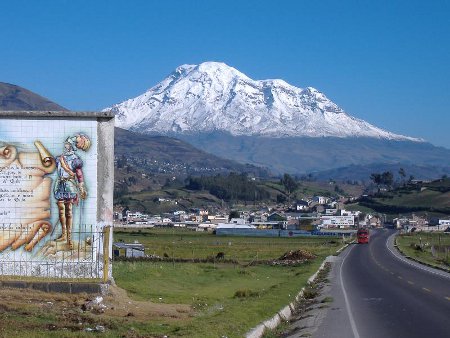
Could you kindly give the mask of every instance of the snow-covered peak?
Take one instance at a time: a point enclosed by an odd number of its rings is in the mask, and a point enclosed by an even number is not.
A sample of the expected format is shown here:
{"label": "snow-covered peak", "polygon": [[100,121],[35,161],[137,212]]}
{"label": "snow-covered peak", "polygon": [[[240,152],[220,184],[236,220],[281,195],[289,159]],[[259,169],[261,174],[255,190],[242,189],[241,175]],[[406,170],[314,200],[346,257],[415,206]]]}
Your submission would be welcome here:
{"label": "snow-covered peak", "polygon": [[143,94],[133,99],[128,100],[105,109],[116,113],[116,124],[120,127],[142,132],[163,134],[192,133],[223,131],[236,135],[255,135],[271,137],[370,137],[400,140],[419,140],[410,137],[394,134],[374,126],[362,120],[350,116],[318,90],[312,87],[300,88],[291,85],[280,79],[254,80],[232,67],[220,62],[205,62],[198,65],[187,64],[180,66],[166,78]]}

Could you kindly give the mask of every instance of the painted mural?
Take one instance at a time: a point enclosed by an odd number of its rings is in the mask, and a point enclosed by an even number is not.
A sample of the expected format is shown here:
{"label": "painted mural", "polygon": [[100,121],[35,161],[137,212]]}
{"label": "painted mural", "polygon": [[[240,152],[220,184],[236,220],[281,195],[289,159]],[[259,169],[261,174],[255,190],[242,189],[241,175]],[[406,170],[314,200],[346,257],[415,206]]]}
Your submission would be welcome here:
{"label": "painted mural", "polygon": [[95,121],[51,120],[42,119],[32,120],[18,120],[0,119],[0,275],[33,276],[57,278],[99,278],[102,274],[102,226],[96,223],[96,192],[97,158]]}

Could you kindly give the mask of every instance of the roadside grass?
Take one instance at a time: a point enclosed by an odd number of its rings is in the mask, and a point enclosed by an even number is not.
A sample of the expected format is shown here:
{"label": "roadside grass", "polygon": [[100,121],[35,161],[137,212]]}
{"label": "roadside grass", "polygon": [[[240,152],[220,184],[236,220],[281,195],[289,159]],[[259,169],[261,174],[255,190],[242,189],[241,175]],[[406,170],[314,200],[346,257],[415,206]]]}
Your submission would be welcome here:
{"label": "roadside grass", "polygon": [[[118,286],[126,290],[131,299],[168,304],[189,304],[194,313],[189,319],[165,322],[166,334],[173,336],[200,337],[241,337],[260,322],[272,316],[284,306],[293,301],[296,295],[306,284],[307,280],[318,268],[325,257],[335,252],[341,245],[339,240],[328,238],[262,238],[240,237],[218,237],[209,233],[199,233],[182,229],[154,229],[133,230],[115,229],[114,239],[129,242],[136,240],[145,245],[147,254],[166,255],[176,258],[200,258],[215,257],[218,252],[223,252],[226,259],[236,260],[239,264],[225,263],[218,260],[211,263],[198,263],[161,261],[118,261],[114,263],[114,278]],[[294,266],[248,265],[251,261],[276,259],[288,251],[300,249],[307,250],[317,255],[316,259]],[[136,329],[138,334],[154,334],[153,328],[143,325],[140,329]]]}
{"label": "roadside grass", "polygon": [[[167,322],[167,331],[176,336],[199,337],[240,337],[263,320],[272,316],[284,306],[291,302],[310,276],[315,272],[322,262],[317,258],[315,261],[294,267],[286,267],[262,265],[245,267],[236,267],[232,264],[208,264],[155,262],[116,262],[114,275],[117,285],[128,291],[129,296],[136,299],[175,304],[190,304],[195,314],[191,319],[175,323]],[[137,333],[144,334],[152,333],[144,329]],[[174,325],[180,328],[177,332],[173,332]]]}
{"label": "roadside grass", "polygon": [[400,250],[406,255],[423,262],[431,265],[449,270],[450,268],[450,235],[441,233],[429,233],[422,232],[418,233],[401,234],[396,237],[396,242]]}

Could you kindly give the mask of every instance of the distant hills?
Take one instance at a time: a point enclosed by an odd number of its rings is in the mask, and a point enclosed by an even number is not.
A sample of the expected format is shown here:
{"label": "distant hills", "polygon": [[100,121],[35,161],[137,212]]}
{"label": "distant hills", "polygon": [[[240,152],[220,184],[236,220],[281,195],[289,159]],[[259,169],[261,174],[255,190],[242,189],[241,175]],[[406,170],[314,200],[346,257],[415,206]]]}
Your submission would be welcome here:
{"label": "distant hills", "polygon": [[268,170],[252,165],[241,164],[235,161],[224,159],[200,150],[185,142],[174,138],[163,136],[153,136],[136,133],[119,128],[115,128],[115,156],[118,161],[125,158],[128,163],[140,168],[145,171],[154,173],[158,172],[178,174],[183,176],[195,174],[211,174],[231,172],[243,172],[252,173],[258,176],[268,176]]}
{"label": "distant hills", "polygon": [[160,82],[141,95],[104,109],[116,113],[117,125],[129,130],[152,135],[164,135],[179,138],[204,151],[240,162],[266,167],[276,174],[288,173],[299,174],[327,172],[340,169],[339,176],[346,179],[352,179],[354,174],[352,170],[358,168],[358,174],[368,178],[372,167],[422,167],[417,173],[428,178],[449,172],[450,149],[435,146],[420,139],[392,133],[349,115],[318,90],[310,87],[304,89],[295,87],[282,80],[254,80],[226,64],[215,62],[206,62],[198,65],[182,65]]}
{"label": "distant hills", "polygon": [[7,111],[12,111],[16,110],[21,111],[31,110],[32,111],[36,110],[53,111],[66,111],[67,109],[53,102],[48,99],[30,91],[16,85],[0,82],[0,110]]}

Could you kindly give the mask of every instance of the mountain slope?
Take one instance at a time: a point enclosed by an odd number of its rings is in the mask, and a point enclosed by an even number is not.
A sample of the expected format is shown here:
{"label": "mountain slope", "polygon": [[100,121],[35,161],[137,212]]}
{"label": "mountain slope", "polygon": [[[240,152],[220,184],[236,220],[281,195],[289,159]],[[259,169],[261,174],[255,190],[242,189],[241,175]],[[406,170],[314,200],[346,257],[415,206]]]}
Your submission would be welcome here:
{"label": "mountain slope", "polygon": [[[215,133],[192,135],[178,135],[178,137],[188,142],[196,147],[220,156],[247,163],[267,167],[275,173],[281,174],[285,172],[299,174],[322,171],[354,165],[364,165],[369,171],[370,165],[375,164],[379,167],[385,163],[387,168],[393,165],[409,165],[424,166],[428,169],[425,177],[439,178],[443,173],[448,173],[449,165],[446,159],[450,158],[450,149],[435,146],[426,142],[399,141],[371,138],[347,138],[327,137],[319,138],[303,137],[275,138],[248,136],[233,136],[228,133]],[[349,170],[346,174],[346,179],[353,179],[353,173]],[[371,172],[367,171],[367,178]]]}
{"label": "mountain slope", "polygon": [[0,110],[9,111],[17,110],[18,111],[26,111],[24,110],[33,111],[39,110],[44,111],[66,111],[67,109],[41,96],[21,87],[14,85],[6,83],[0,82]]}
{"label": "mountain slope", "polygon": [[218,131],[227,132],[234,136],[301,137],[370,137],[382,139],[419,141],[416,139],[388,132],[347,114],[322,93],[311,87],[303,89],[292,86],[282,80],[253,80],[237,70],[223,63],[213,62],[206,62],[199,65],[184,65],[179,67],[165,79],[142,95],[105,109],[116,113],[117,126],[146,133],[170,134],[185,134],[208,133]]}
{"label": "mountain slope", "polygon": [[153,136],[140,134],[119,128],[115,128],[115,156],[118,161],[123,159],[137,167],[144,172],[163,173],[180,175],[185,176],[195,174],[213,174],[229,172],[242,172],[253,173],[257,175],[268,175],[267,170],[250,165],[243,164],[230,160],[224,159],[202,151],[183,141],[174,138],[163,136]]}

